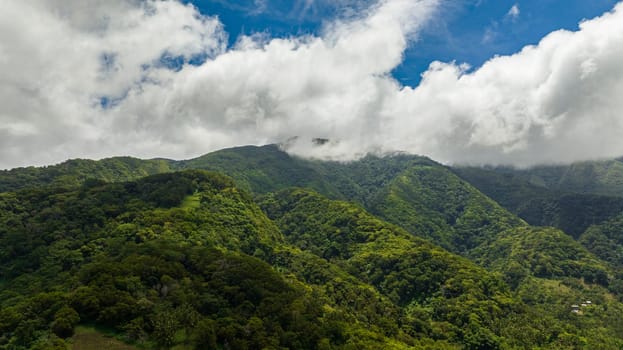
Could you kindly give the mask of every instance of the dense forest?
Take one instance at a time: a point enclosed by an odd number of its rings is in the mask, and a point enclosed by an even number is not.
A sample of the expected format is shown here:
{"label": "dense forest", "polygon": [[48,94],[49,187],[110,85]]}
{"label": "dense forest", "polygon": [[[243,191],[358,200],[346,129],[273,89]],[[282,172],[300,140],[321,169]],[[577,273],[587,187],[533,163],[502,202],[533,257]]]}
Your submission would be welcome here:
{"label": "dense forest", "polygon": [[623,349],[623,196],[623,183],[619,183],[619,160],[530,169],[447,167],[424,157],[399,154],[382,157],[368,156],[350,163],[298,159],[272,145],[223,150],[185,161],[112,158],[99,161],[73,160],[54,166],[0,171],[0,349],[84,349],[80,339],[86,328],[128,349]]}

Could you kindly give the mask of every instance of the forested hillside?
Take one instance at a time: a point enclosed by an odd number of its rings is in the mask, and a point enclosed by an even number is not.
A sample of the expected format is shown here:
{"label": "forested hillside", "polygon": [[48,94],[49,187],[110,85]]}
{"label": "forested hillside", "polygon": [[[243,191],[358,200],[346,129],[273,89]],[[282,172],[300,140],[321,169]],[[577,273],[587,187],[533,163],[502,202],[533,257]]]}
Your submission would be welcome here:
{"label": "forested hillside", "polygon": [[[370,156],[349,164],[293,158],[274,145],[223,150],[188,161],[148,160],[113,158],[100,161],[72,161],[44,168],[24,168],[0,172],[0,327],[0,349],[66,349],[75,343],[75,332],[87,326],[137,348],[214,349],[617,349],[623,348],[623,305],[621,211],[618,198],[545,189],[512,175],[473,168],[451,169],[424,157],[397,154],[383,158]],[[542,213],[542,221],[536,223],[560,228],[530,226],[534,217],[524,213]]]}
{"label": "forested hillside", "polygon": [[623,196],[623,158],[611,160],[578,162],[570,165],[546,166],[539,166],[523,170],[504,168],[497,168],[496,171],[515,175],[536,185],[559,191],[605,195]]}
{"label": "forested hillside", "polygon": [[[365,324],[356,322],[364,313],[318,288],[312,288],[289,273],[267,262],[284,260],[284,268],[295,265],[324,267],[316,259],[285,243],[279,230],[244,193],[236,189],[228,179],[216,174],[187,172],[149,177],[137,182],[115,184],[93,183],[74,189],[28,190],[2,195],[2,262],[3,270],[1,326],[4,348],[45,348],[54,344],[60,345],[78,323],[91,323],[114,328],[125,340],[149,347],[158,346],[260,348],[268,347],[311,348],[325,346],[343,346],[361,341],[367,344],[403,343],[388,339],[384,333],[381,320],[367,319]],[[353,279],[335,267],[324,272],[332,278],[344,277],[341,288],[357,298],[366,298],[365,307],[392,312],[392,305],[372,289]]]}
{"label": "forested hillside", "polygon": [[[574,192],[574,186],[555,186],[555,190],[532,183],[526,179],[529,170],[517,173],[512,172],[507,169],[488,169],[469,167],[464,168],[460,167],[452,169],[456,174],[510,211],[514,213],[532,225],[557,227],[577,238],[581,234],[591,225],[601,223],[616,216],[623,211],[623,198],[617,195],[618,191],[623,191],[623,185],[619,186],[613,184],[607,195],[594,194],[589,191],[582,191],[587,193]],[[534,169],[538,173],[550,168],[543,167]],[[552,167],[552,172],[559,167]],[[591,181],[587,178],[582,181]]]}
{"label": "forested hillside", "polygon": [[112,182],[129,181],[149,175],[171,171],[169,160],[144,160],[128,157],[116,157],[98,161],[78,159],[66,161],[60,164],[46,167],[36,167],[18,168],[10,170],[0,170],[0,192],[10,191],[28,187],[46,186],[51,185],[71,186],[81,184],[88,179],[97,179]]}

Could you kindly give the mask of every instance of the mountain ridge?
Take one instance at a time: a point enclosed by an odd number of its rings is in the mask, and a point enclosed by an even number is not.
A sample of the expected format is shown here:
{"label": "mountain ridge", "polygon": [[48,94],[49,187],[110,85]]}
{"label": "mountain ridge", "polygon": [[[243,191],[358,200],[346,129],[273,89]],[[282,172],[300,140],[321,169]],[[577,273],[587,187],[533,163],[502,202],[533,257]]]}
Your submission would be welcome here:
{"label": "mountain ridge", "polygon": [[[120,339],[149,348],[255,348],[370,349],[380,348],[451,349],[593,348],[616,349],[623,346],[623,322],[618,316],[623,310],[623,273],[617,255],[621,250],[616,207],[604,217],[605,223],[590,222],[586,231],[576,235],[553,228],[535,227],[514,214],[512,202],[530,206],[530,200],[557,201],[570,193],[551,191],[539,196],[540,188],[511,176],[447,167],[425,157],[398,154],[384,158],[368,156],[351,163],[313,161],[289,156],[275,145],[227,149],[185,161],[147,160],[125,157],[99,161],[77,160],[55,167],[0,172],[0,183],[13,191],[0,191],[0,297],[0,348],[16,349],[63,344],[76,325],[85,321],[112,328]],[[575,193],[581,201],[569,214],[600,205],[585,198],[617,198]],[[576,316],[570,306],[590,299],[594,304]],[[485,194],[490,187],[499,189],[492,196],[501,196],[501,204]]]}

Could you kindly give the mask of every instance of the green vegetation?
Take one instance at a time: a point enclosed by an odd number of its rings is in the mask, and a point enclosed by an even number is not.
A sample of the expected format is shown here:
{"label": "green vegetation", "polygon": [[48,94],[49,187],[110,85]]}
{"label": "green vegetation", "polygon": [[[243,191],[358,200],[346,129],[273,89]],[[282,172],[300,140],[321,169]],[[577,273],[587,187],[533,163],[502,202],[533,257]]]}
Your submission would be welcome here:
{"label": "green vegetation", "polygon": [[485,185],[494,181],[505,188],[497,191],[507,196],[528,198],[544,189],[555,192],[588,194],[623,197],[623,158],[613,160],[580,162],[568,165],[546,165],[523,169],[519,169],[508,167],[489,167],[485,168],[471,167],[460,167],[454,168],[459,175],[470,180],[476,187],[480,188],[480,184]]}
{"label": "green vegetation", "polygon": [[525,170],[514,171],[518,175],[534,184],[558,191],[594,194],[610,196],[623,196],[623,159],[615,159],[617,160],[595,161],[580,162],[564,166],[541,166]]}
{"label": "green vegetation", "polygon": [[[467,168],[450,169],[422,156],[395,155],[382,158],[369,156],[352,163],[324,162],[291,157],[275,146],[232,148],[187,161],[149,160],[113,158],[97,162],[79,160],[45,168],[24,168],[0,172],[0,349],[74,349],[99,347],[128,349],[623,349],[623,237],[623,198],[551,190],[524,179],[520,172]],[[559,227],[535,227],[531,224]]]}
{"label": "green vegetation", "polygon": [[527,225],[515,216],[505,210],[445,168],[440,166],[418,165],[403,172],[392,181],[374,205],[371,211],[388,221],[399,225],[416,235],[427,238],[449,250],[466,255],[474,248],[495,238],[498,233],[512,227]]}
{"label": "green vegetation", "polygon": [[96,179],[111,182],[119,182],[132,180],[151,175],[171,171],[170,161],[164,160],[144,160],[128,157],[118,157],[105,159],[98,161],[77,159],[68,161],[54,166],[18,168],[10,170],[0,170],[0,192],[14,191],[22,188],[52,185],[57,186],[73,186],[81,184],[88,180]]}
{"label": "green vegetation", "polygon": [[[201,348],[227,344],[235,348],[262,348],[266,347],[313,348],[320,342],[335,346],[370,337],[370,343],[385,343],[385,336],[347,322],[338,305],[322,305],[324,298],[298,281],[278,272],[256,256],[277,259],[272,250],[280,247],[281,234],[246,194],[238,191],[226,177],[198,171],[153,176],[135,182],[114,184],[90,184],[74,189],[25,190],[2,195],[2,274],[10,281],[3,286],[0,330],[3,346],[14,349],[63,344],[62,338],[70,337],[77,323],[94,322],[122,333],[126,340],[149,347],[182,345]],[[199,207],[177,208],[193,194],[201,196]]]}
{"label": "green vegetation", "polygon": [[610,269],[602,262],[569,236],[554,228],[541,228],[523,227],[505,231],[489,244],[480,247],[473,253],[478,257],[478,261],[483,265],[505,273],[509,279],[509,284],[517,286],[520,281],[515,279],[531,275],[542,278],[553,278],[572,277],[583,280],[588,283],[601,285],[607,287],[609,282]]}
{"label": "green vegetation", "polygon": [[618,268],[623,269],[623,214],[597,225],[591,226],[580,236],[579,241],[581,243],[597,256],[607,262]]}
{"label": "green vegetation", "polygon": [[75,334],[69,340],[69,350],[92,350],[96,349],[119,350],[136,350],[136,347],[125,344],[111,336],[101,332],[94,328],[90,327],[78,326],[75,330]]}
{"label": "green vegetation", "polygon": [[[414,345],[421,341],[406,334],[400,337],[387,337],[399,333],[392,315],[399,316],[399,308],[372,287],[354,278],[340,268],[285,243],[280,232],[244,192],[237,190],[228,179],[216,174],[197,172],[184,172],[147,177],[136,182],[111,184],[91,183],[75,188],[29,189],[2,195],[2,273],[8,280],[1,290],[0,333],[3,346],[10,349],[63,347],[78,323],[94,323],[111,328],[126,340],[144,347],[179,346],[202,348],[228,345],[233,348],[285,347],[290,348],[352,348],[405,347],[405,340]],[[429,339],[426,343],[444,348],[446,342]],[[194,197],[200,197],[198,208]]]}
{"label": "green vegetation", "polygon": [[[507,169],[457,168],[452,170],[462,178],[476,187],[485,194],[532,225],[539,226],[552,226],[560,229],[576,238],[586,230],[589,226],[606,221],[616,216],[623,211],[623,198],[611,195],[616,194],[616,190],[608,196],[585,193],[579,193],[569,192],[573,187],[568,188],[569,191],[553,190],[530,183],[522,173],[511,172]],[[549,168],[536,168],[542,171]],[[563,186],[556,186],[559,188],[568,189]]]}
{"label": "green vegetation", "polygon": [[201,169],[219,172],[234,178],[239,188],[256,193],[266,193],[289,187],[295,186],[312,188],[326,194],[337,195],[336,191],[328,182],[324,181],[322,175],[307,162],[291,156],[281,150],[275,144],[261,147],[250,146],[227,149],[215,152],[190,160],[177,162],[172,165],[177,169]]}
{"label": "green vegetation", "polygon": [[[514,306],[504,284],[500,279],[466,260],[453,255],[425,241],[415,238],[404,230],[375,218],[361,209],[346,202],[331,201],[316,194],[305,190],[293,190],[278,193],[265,199],[263,205],[270,217],[276,220],[289,242],[339,266],[364,282],[369,283],[403,310],[403,320],[396,325],[402,325],[406,332],[415,337],[425,336],[454,342],[486,344],[497,347],[502,340],[495,334],[492,326],[506,313],[512,313]],[[478,328],[478,334],[471,334]],[[385,322],[397,322],[390,319]]]}

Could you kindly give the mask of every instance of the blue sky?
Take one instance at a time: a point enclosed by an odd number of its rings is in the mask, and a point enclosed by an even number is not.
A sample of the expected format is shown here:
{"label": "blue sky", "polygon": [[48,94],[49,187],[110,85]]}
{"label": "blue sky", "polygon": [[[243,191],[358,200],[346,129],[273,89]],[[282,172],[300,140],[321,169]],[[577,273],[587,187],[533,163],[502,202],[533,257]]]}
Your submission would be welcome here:
{"label": "blue sky", "polygon": [[[623,0],[487,0],[62,0],[3,1],[0,17],[0,168],[56,163],[69,158],[99,158],[117,155],[186,159],[227,147],[281,143],[291,155],[347,161],[369,154],[382,155],[398,151],[427,156],[444,163],[528,165],[620,157],[623,151]],[[331,140],[319,146],[315,138]],[[260,34],[237,41],[240,35]]]}
{"label": "blue sky", "polygon": [[[420,82],[420,75],[435,60],[446,62],[468,63],[472,68],[477,68],[493,56],[514,54],[527,45],[537,44],[546,34],[559,29],[577,30],[580,21],[598,16],[611,9],[618,2],[614,0],[523,0],[516,1],[501,0],[454,0],[443,2],[437,14],[422,31],[418,41],[409,46],[403,63],[393,71],[393,75],[405,85],[414,86]],[[219,17],[229,35],[229,43],[234,43],[240,34],[263,33],[276,37],[306,34],[318,34],[324,23],[344,14],[346,8],[365,7],[367,1],[289,0],[189,0],[204,14]],[[514,17],[509,12],[515,5],[519,12]]]}

